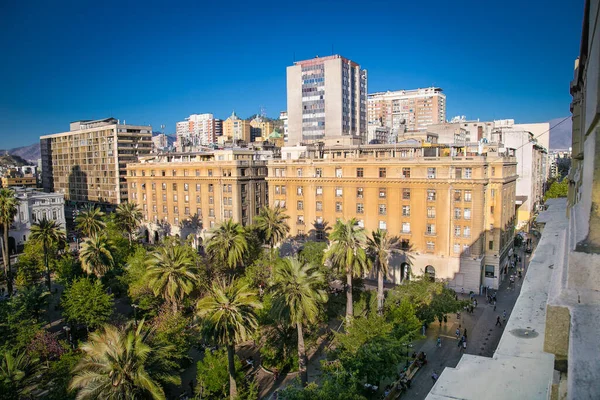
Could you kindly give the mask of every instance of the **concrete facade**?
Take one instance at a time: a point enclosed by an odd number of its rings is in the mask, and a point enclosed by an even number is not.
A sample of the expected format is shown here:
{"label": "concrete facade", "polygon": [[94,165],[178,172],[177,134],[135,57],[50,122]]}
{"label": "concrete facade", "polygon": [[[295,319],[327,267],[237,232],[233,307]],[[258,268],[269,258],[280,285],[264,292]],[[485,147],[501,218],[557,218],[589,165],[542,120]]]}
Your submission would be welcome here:
{"label": "concrete facade", "polygon": [[228,141],[232,141],[235,143],[241,140],[249,144],[252,140],[250,123],[247,121],[238,117],[235,112],[232,112],[232,115],[223,122],[222,127],[223,131],[223,135],[217,138],[217,142],[224,143]]}
{"label": "concrete facade", "polygon": [[216,137],[222,135],[222,126],[223,122],[219,119],[214,118],[213,114],[206,113],[204,114],[192,114],[183,121],[176,123],[177,147],[177,151],[194,151],[203,146],[207,146],[216,142]]}

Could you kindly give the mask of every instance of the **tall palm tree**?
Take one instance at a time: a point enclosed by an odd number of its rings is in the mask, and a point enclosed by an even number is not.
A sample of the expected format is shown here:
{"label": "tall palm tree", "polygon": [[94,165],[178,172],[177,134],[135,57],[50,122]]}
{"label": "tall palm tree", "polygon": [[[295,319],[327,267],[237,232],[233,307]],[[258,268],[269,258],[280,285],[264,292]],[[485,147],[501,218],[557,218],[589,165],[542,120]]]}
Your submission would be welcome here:
{"label": "tall palm tree", "polygon": [[137,204],[128,202],[119,204],[116,210],[116,221],[119,227],[127,232],[129,240],[130,246],[133,241],[133,236],[136,231],[139,227],[143,219],[143,215]]}
{"label": "tall palm tree", "polygon": [[105,229],[106,225],[103,219],[105,214],[98,207],[92,206],[87,207],[76,217],[75,222],[77,227],[82,233],[86,237],[90,237],[101,233]]}
{"label": "tall palm tree", "polygon": [[83,270],[88,274],[94,274],[99,277],[103,276],[114,264],[114,260],[112,255],[114,248],[109,239],[104,234],[94,234],[83,242],[80,252],[80,258]]}
{"label": "tall palm tree", "polygon": [[0,190],[0,225],[2,226],[3,234],[3,241],[2,252],[4,263],[4,270],[7,283],[8,295],[11,296],[13,291],[12,275],[10,262],[9,245],[8,240],[10,227],[13,222],[18,210],[18,201],[14,191],[10,189],[4,188]]}
{"label": "tall palm tree", "polygon": [[257,292],[251,289],[240,281],[232,281],[230,285],[214,282],[208,295],[198,301],[196,315],[202,319],[209,335],[222,345],[226,346],[228,353],[228,367],[230,383],[230,396],[232,400],[237,396],[237,386],[235,380],[235,370],[234,357],[236,344],[248,339],[257,328],[256,310],[263,308],[257,297]]}
{"label": "tall palm tree", "polygon": [[107,324],[103,328],[90,334],[88,341],[80,346],[83,356],[73,370],[74,375],[68,387],[72,390],[78,390],[76,399],[129,399],[140,398],[160,400],[166,398],[164,391],[149,373],[151,355],[160,352],[169,351],[173,349],[151,347],[148,343],[149,331],[143,329],[144,321],[140,321],[136,329],[132,323],[121,329]]}
{"label": "tall palm tree", "polygon": [[326,254],[326,258],[330,261],[333,267],[339,271],[345,271],[347,283],[346,290],[347,301],[346,308],[346,317],[347,323],[351,323],[353,316],[352,287],[352,278],[362,276],[369,270],[369,261],[365,253],[366,239],[365,230],[358,226],[357,220],[353,218],[345,222],[338,220],[335,225],[330,235],[331,244]]}
{"label": "tall palm tree", "polygon": [[211,231],[212,235],[207,242],[206,250],[209,256],[219,262],[224,264],[231,269],[234,269],[242,263],[244,256],[248,250],[248,244],[246,236],[246,232],[241,224],[234,222],[230,219],[225,221],[216,228]]}
{"label": "tall palm tree", "polygon": [[161,296],[166,302],[170,304],[174,312],[176,312],[185,295],[190,293],[198,282],[198,278],[197,269],[189,253],[184,246],[178,245],[173,246],[167,244],[154,253],[147,262],[147,267],[146,276],[148,280],[149,287],[153,290],[155,296]]}
{"label": "tall palm tree", "polygon": [[307,384],[307,359],[303,334],[303,324],[314,324],[317,320],[321,305],[327,301],[327,294],[323,288],[326,283],[325,275],[317,269],[294,258],[287,257],[275,268],[273,291],[274,295],[273,308],[274,313],[281,319],[288,320],[292,325],[296,325],[298,336],[299,369],[303,386]]}
{"label": "tall palm tree", "polygon": [[32,225],[31,230],[30,240],[41,243],[43,247],[44,257],[44,261],[46,272],[46,283],[49,291],[51,291],[51,281],[49,263],[49,252],[53,245],[63,245],[66,241],[66,235],[61,229],[59,224],[54,220],[43,219]]}
{"label": "tall palm tree", "polygon": [[30,359],[25,351],[14,354],[10,351],[5,351],[0,358],[0,380],[5,388],[8,390],[15,390],[21,394],[27,385],[27,378],[38,359]]}
{"label": "tall palm tree", "polygon": [[290,228],[286,221],[290,217],[284,213],[282,209],[278,207],[272,208],[266,206],[261,208],[259,215],[254,218],[254,224],[267,244],[273,249],[275,245],[285,238],[289,232]]}
{"label": "tall palm tree", "polygon": [[392,253],[398,251],[400,248],[400,239],[396,236],[391,236],[384,230],[376,229],[378,230],[372,232],[372,237],[368,238],[367,252],[377,272],[378,287],[377,290],[378,312],[380,315],[383,313],[384,297],[383,285],[384,277],[387,277],[389,272],[389,263]]}

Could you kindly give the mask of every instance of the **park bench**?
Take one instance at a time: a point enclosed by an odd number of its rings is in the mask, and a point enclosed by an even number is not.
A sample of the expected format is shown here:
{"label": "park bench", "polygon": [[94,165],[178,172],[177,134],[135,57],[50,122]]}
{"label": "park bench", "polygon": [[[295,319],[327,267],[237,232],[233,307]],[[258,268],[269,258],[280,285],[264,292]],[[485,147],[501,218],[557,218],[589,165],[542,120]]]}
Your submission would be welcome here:
{"label": "park bench", "polygon": [[[412,362],[406,370],[407,371],[403,371],[398,380],[393,383],[393,386],[388,395],[383,397],[384,400],[392,400],[400,398],[404,391],[403,387],[404,388],[408,380],[412,380],[421,367],[425,363],[417,357]],[[397,388],[401,385],[401,389]]]}

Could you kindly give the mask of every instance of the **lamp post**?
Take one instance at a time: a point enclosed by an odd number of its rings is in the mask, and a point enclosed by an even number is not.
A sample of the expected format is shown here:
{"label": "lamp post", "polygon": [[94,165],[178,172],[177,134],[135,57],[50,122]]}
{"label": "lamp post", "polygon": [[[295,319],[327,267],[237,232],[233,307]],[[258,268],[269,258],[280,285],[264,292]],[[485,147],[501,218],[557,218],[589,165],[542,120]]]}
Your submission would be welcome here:
{"label": "lamp post", "polygon": [[68,341],[71,346],[72,348],[73,346],[72,339],[70,333],[71,328],[68,326],[66,325],[62,327],[65,330],[67,338]]}
{"label": "lamp post", "polygon": [[139,306],[135,304],[132,304],[132,305],[134,312],[134,323],[137,328],[137,309]]}

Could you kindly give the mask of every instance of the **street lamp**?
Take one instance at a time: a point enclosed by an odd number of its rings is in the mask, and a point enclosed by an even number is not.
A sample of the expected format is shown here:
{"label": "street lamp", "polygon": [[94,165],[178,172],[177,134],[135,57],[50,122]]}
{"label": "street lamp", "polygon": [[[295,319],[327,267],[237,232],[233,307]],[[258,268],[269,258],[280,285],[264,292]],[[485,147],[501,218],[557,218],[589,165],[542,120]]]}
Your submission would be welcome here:
{"label": "street lamp", "polygon": [[68,341],[71,346],[72,348],[73,346],[72,339],[70,333],[71,328],[68,326],[66,325],[62,327],[65,330],[67,338]]}
{"label": "street lamp", "polygon": [[139,306],[135,304],[132,304],[132,305],[134,312],[134,323],[137,328],[137,309]]}

